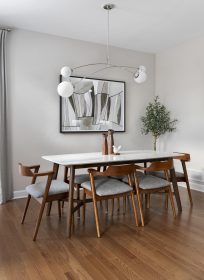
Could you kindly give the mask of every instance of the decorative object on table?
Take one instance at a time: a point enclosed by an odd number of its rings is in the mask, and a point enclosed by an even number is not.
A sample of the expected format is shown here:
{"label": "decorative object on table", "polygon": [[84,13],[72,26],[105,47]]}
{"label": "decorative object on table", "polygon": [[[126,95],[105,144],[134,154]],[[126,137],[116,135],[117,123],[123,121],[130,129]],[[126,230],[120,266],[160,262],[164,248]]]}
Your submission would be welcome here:
{"label": "decorative object on table", "polygon": [[159,97],[157,96],[156,95],[153,102],[148,104],[146,108],[145,116],[141,117],[143,127],[142,128],[142,133],[145,134],[151,133],[153,137],[154,141],[154,149],[156,152],[157,142],[157,141],[159,137],[167,132],[171,132],[175,130],[176,128],[177,119],[171,119],[170,115],[170,111],[168,111],[166,107],[159,101]]}
{"label": "decorative object on table", "polygon": [[[60,133],[77,132],[103,132],[109,129],[114,129],[114,131],[123,132],[125,131],[125,82],[87,78],[81,81],[80,77],[70,77],[70,79],[75,86],[74,93],[70,97],[60,98]],[[62,75],[59,80],[63,80]]]}
{"label": "decorative object on table", "polygon": [[108,133],[106,132],[102,134],[103,136],[102,151],[102,155],[107,155],[108,153],[108,145],[107,141]]}
{"label": "decorative object on table", "polygon": [[113,145],[113,153],[116,155],[120,155],[119,151],[120,151],[122,146],[121,145],[117,147]]}
{"label": "decorative object on table", "polygon": [[113,135],[114,131],[110,129],[108,131],[108,154],[113,154],[114,139]]}
{"label": "decorative object on table", "polygon": [[[138,67],[133,66],[119,65],[112,64],[110,60],[109,41],[110,26],[109,25],[109,12],[116,6],[113,4],[105,4],[103,7],[104,10],[107,11],[107,35],[106,56],[106,62],[89,63],[87,64],[71,68],[72,67],[66,66],[62,67],[61,72],[62,77],[69,79],[66,81],[61,81],[61,82],[58,87],[58,93],[63,97],[69,97],[74,93],[75,89],[75,85],[70,78],[71,75],[76,75],[75,72],[76,70],[81,69],[87,68],[93,69],[87,74],[90,76],[96,73],[98,73],[107,70],[119,69],[127,72],[131,74],[132,74],[134,81],[139,84],[145,82],[147,77],[146,70],[145,66],[142,65]],[[77,85],[81,83],[83,86],[83,80],[88,76],[81,78]]]}

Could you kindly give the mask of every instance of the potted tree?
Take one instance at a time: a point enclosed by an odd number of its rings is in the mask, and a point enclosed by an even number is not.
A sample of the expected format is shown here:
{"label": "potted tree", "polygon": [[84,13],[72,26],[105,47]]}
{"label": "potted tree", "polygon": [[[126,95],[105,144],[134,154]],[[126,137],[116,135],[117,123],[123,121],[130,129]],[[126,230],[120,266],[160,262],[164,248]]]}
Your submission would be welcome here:
{"label": "potted tree", "polygon": [[146,108],[145,115],[141,117],[142,125],[142,133],[145,134],[151,133],[153,137],[153,143],[155,152],[156,151],[157,145],[157,141],[159,137],[167,132],[171,132],[175,130],[176,128],[177,119],[175,119],[171,120],[170,113],[167,109],[159,100],[159,96],[156,96],[153,101],[154,102],[150,102]]}

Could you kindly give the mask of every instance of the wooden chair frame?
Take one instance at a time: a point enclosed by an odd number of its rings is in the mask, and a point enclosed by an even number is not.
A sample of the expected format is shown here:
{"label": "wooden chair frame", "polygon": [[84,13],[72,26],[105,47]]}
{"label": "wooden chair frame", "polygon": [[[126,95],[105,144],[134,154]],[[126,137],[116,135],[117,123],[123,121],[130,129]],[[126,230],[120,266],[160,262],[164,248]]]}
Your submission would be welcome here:
{"label": "wooden chair frame", "polygon": [[[141,219],[142,226],[144,226],[144,217],[143,213],[141,196],[144,194],[149,196],[152,193],[158,193],[162,191],[163,191],[169,194],[168,195],[170,199],[171,204],[174,218],[176,217],[176,212],[174,203],[173,196],[171,188],[171,184],[170,181],[168,186],[164,186],[159,188],[145,189],[140,188],[139,178],[138,177],[135,172],[134,176],[135,180],[135,184],[137,197],[138,203]],[[159,162],[155,162],[151,163],[149,167],[145,167],[147,168],[137,165],[135,165],[136,172],[138,170],[143,170],[144,172],[163,171],[165,171],[164,172],[166,176],[166,180],[168,181],[168,170],[170,170],[173,166],[173,160],[169,160],[167,161]]]}
{"label": "wooden chair frame", "polygon": [[[40,210],[35,229],[33,239],[33,241],[35,241],[38,233],[39,228],[42,218],[46,202],[47,203],[51,203],[54,201],[58,201],[58,211],[60,219],[61,217],[61,210],[60,201],[66,199],[68,199],[68,189],[67,192],[53,195],[49,195],[49,191],[53,177],[54,173],[55,172],[51,171],[39,173],[40,165],[24,166],[20,163],[19,164],[19,171],[20,175],[30,177],[32,178],[31,184],[35,184],[37,178],[40,177],[47,176],[47,180],[45,190],[43,197],[39,198],[32,197],[35,198],[41,205]],[[31,197],[31,196],[32,195],[28,194],[27,200],[23,216],[21,223],[23,224],[25,219],[26,215],[29,205]],[[34,172],[31,170],[34,169]]]}
{"label": "wooden chair frame", "polygon": [[[193,201],[190,186],[188,176],[186,165],[187,164],[185,163],[190,161],[190,154],[186,153],[182,153],[174,152],[178,154],[176,156],[175,154],[174,160],[180,160],[182,166],[183,172],[183,176],[176,177],[177,181],[178,182],[182,182],[186,183],[186,185],[188,193],[190,204],[193,205]],[[168,171],[169,180],[172,182],[172,180]],[[159,174],[155,176],[162,178],[162,177],[159,176]]]}
{"label": "wooden chair frame", "polygon": [[190,187],[188,176],[186,165],[187,164],[185,163],[190,161],[190,154],[186,153],[176,153],[181,155],[178,156],[178,155],[173,158],[176,160],[180,160],[182,166],[183,172],[183,176],[181,177],[177,177],[177,182],[184,182],[186,183],[189,199],[191,205],[193,205],[193,201]]}
{"label": "wooden chair frame", "polygon": [[105,171],[101,172],[94,169],[88,169],[88,170],[90,177],[91,186],[91,190],[84,188],[84,200],[86,199],[86,195],[88,195],[93,198],[93,203],[95,219],[96,225],[97,235],[100,239],[101,235],[100,228],[98,210],[97,205],[97,201],[106,200],[111,199],[118,198],[130,195],[131,196],[134,215],[136,226],[138,226],[138,216],[134,198],[134,189],[131,191],[114,195],[100,196],[96,194],[95,183],[94,176],[108,177],[109,176],[119,176],[123,175],[124,176],[128,176],[129,184],[133,189],[133,187],[132,176],[130,175],[134,174],[135,169],[134,165],[125,165],[121,166],[109,166]]}

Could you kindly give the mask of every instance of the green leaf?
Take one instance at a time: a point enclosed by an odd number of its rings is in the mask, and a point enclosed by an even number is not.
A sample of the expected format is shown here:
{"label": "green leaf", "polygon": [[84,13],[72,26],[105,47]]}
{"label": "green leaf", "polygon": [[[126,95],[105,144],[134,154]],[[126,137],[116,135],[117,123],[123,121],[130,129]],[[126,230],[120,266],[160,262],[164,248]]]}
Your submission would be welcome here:
{"label": "green leaf", "polygon": [[176,128],[176,124],[178,120],[176,119],[171,120],[170,113],[164,105],[160,103],[159,98],[159,96],[156,96],[151,104],[151,101],[146,108],[145,111],[145,115],[141,117],[142,125],[142,126],[141,130],[143,134],[146,134],[151,133],[154,137],[158,138],[159,136],[164,134],[167,132],[171,132],[175,130]]}

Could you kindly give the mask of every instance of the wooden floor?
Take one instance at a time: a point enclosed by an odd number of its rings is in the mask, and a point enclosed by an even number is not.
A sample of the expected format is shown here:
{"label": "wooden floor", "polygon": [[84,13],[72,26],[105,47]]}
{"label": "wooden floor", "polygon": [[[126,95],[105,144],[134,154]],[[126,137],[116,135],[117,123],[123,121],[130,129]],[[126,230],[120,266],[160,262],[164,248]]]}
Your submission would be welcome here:
{"label": "wooden floor", "polygon": [[38,204],[33,200],[24,225],[19,224],[25,203],[25,199],[16,200],[0,206],[0,279],[13,279],[17,280],[30,279],[68,279],[72,280],[77,279],[109,279],[113,280],[120,279],[143,279],[147,280],[170,279],[186,280],[191,279],[204,279],[204,193],[193,191],[194,207],[190,208],[185,189],[181,189],[183,212],[174,222],[171,211],[164,208],[164,202],[161,196],[152,196],[151,209],[145,212],[147,224],[144,228],[135,228],[132,211],[127,203],[127,210],[126,215],[115,212],[113,218],[100,209],[102,225],[104,230],[103,238],[97,239],[96,233],[92,205],[87,206],[87,221],[85,227],[75,218],[75,232],[70,240],[66,238],[66,205],[61,221],[58,221],[57,208],[54,207],[50,217],[44,216],[40,229],[37,241],[33,243],[32,238],[38,208]]}

